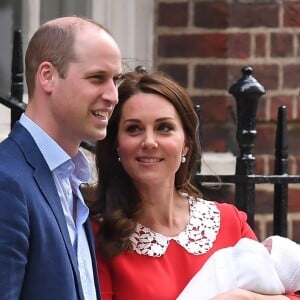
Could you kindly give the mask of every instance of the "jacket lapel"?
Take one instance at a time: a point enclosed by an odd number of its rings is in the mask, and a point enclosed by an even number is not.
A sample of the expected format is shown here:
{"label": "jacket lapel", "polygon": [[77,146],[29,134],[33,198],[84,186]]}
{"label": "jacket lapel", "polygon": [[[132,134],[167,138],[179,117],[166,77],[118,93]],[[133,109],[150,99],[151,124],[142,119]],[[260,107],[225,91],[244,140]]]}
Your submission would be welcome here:
{"label": "jacket lapel", "polygon": [[77,261],[70,239],[65,218],[56,187],[50,170],[45,160],[29,132],[21,125],[17,122],[9,136],[19,145],[25,156],[27,161],[34,168],[34,177],[37,184],[46,201],[47,201],[54,215],[60,229],[67,251],[75,276],[79,294],[81,299],[84,299],[81,284],[79,271]]}

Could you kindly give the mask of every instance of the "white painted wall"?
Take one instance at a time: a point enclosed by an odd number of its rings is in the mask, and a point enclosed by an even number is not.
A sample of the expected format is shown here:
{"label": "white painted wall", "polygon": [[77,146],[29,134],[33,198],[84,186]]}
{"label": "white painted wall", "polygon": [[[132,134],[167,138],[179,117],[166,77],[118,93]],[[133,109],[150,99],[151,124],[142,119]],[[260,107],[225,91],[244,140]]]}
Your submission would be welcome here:
{"label": "white painted wall", "polygon": [[148,70],[152,68],[153,60],[153,46],[154,10],[154,0],[94,0],[93,7],[92,18],[97,20],[108,28],[119,45],[125,62],[129,67],[131,69],[140,64],[145,66]]}

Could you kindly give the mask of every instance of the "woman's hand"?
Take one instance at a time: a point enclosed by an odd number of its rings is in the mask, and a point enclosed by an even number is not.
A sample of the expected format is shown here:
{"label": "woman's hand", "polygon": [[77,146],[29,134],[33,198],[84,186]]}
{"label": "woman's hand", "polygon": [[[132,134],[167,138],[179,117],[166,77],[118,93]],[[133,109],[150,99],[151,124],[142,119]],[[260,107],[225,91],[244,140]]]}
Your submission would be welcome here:
{"label": "woman's hand", "polygon": [[265,295],[259,294],[249,291],[242,289],[240,289],[236,288],[238,289],[233,289],[227,292],[221,294],[209,300],[262,300],[266,299],[275,300],[288,300],[289,298],[283,295]]}

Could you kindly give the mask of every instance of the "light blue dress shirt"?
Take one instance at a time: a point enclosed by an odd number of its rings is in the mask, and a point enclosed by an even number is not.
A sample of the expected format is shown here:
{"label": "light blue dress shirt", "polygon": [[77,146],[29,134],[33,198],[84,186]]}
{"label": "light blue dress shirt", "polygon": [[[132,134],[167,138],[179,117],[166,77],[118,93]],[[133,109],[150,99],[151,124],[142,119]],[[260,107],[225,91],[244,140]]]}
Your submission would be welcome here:
{"label": "light blue dress shirt", "polygon": [[86,221],[90,212],[85,204],[79,189],[80,184],[88,181],[91,174],[89,161],[80,150],[75,157],[71,158],[50,136],[35,123],[24,114],[21,115],[20,122],[31,134],[34,140],[39,148],[53,175],[54,180],[61,202],[72,246],[77,257],[79,271],[85,300],[97,300],[92,264],[91,255],[86,235],[83,225]]}

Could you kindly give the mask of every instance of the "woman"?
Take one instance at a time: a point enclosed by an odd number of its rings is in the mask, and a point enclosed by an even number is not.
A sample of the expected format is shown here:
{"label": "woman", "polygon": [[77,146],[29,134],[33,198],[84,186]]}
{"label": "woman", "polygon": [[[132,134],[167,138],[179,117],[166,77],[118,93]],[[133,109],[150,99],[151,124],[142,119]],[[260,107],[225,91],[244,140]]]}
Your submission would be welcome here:
{"label": "woman", "polygon": [[[190,99],[184,90],[174,81],[162,74],[144,74],[133,72],[125,75],[125,79],[119,88],[119,102],[109,122],[106,139],[97,143],[96,158],[99,179],[95,201],[90,207],[97,223],[95,227],[100,282],[103,299],[175,300],[188,283],[215,251],[235,245],[242,237],[256,239],[255,235],[246,222],[246,215],[231,205],[202,200],[200,192],[190,182],[199,161],[198,119]],[[235,289],[219,296],[215,299],[289,299],[285,296],[264,296],[240,289]]]}

